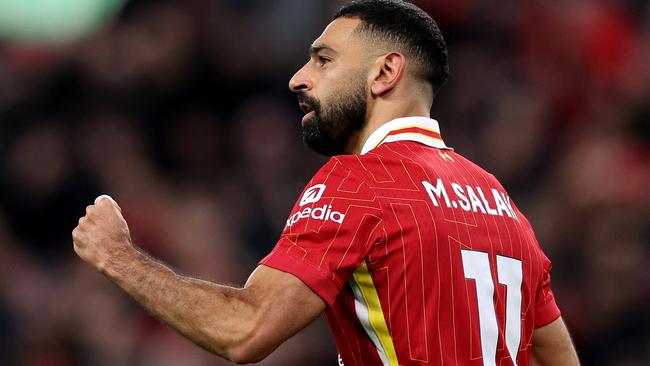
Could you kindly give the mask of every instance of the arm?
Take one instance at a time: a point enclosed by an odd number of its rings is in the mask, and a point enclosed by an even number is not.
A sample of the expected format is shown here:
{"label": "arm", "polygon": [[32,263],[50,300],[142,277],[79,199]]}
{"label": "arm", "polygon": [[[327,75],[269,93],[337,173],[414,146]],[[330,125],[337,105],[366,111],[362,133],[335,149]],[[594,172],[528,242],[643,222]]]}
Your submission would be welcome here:
{"label": "arm", "polygon": [[325,303],[295,276],[264,266],[257,267],[243,288],[233,288],[178,275],[169,268],[139,251],[132,245],[128,228],[119,207],[111,198],[100,198],[96,204],[88,207],[87,212],[73,232],[74,249],[81,258],[94,266],[141,304],[154,316],[164,322],[201,347],[217,355],[238,363],[247,363],[261,360],[287,339],[314,320],[325,308]]}
{"label": "arm", "polygon": [[533,347],[532,352],[531,365],[536,366],[575,366],[579,365],[579,361],[567,329],[561,317],[545,326],[535,329],[533,335]]}

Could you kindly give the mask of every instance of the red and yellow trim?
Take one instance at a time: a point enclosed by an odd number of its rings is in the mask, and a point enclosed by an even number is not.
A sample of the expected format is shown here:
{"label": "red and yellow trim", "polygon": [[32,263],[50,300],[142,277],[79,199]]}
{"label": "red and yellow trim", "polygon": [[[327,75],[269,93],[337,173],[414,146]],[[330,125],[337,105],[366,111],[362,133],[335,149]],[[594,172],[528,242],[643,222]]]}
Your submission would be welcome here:
{"label": "red and yellow trim", "polygon": [[395,130],[389,132],[382,142],[386,140],[390,136],[394,136],[404,134],[418,134],[427,137],[442,141],[442,137],[438,131],[430,130],[423,128],[412,126],[414,127],[408,127]]}
{"label": "red and yellow trim", "polygon": [[441,136],[437,121],[426,117],[406,117],[396,119],[386,123],[373,132],[366,141],[361,152],[362,155],[384,143],[399,141],[415,141],[433,147],[441,149],[447,149]]}

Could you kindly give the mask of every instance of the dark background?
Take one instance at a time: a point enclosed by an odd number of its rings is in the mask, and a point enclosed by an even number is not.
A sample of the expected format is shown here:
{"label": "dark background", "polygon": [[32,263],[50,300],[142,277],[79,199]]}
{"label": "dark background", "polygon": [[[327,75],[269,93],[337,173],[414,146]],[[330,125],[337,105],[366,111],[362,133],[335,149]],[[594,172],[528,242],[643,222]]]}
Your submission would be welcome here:
{"label": "dark background", "polygon": [[[241,286],[258,261],[272,248],[299,193],[324,160],[301,145],[299,123],[302,114],[286,85],[292,75],[307,59],[307,46],[318,36],[341,1],[294,0],[240,1],[194,0],[175,1],[131,0],[91,36],[55,45],[12,41],[9,34],[0,43],[0,365],[225,365],[155,321],[117,289],[73,254],[70,233],[87,205],[100,193],[109,193],[121,204],[136,242],[183,273]],[[417,1],[438,20],[450,48],[452,76],[434,104],[432,116],[439,120],[446,143],[496,175],[534,226],[540,243],[553,262],[553,288],[585,365],[650,365],[650,35],[650,1],[565,0],[465,0]],[[337,365],[336,352],[323,321],[318,321],[284,345],[262,365]]]}

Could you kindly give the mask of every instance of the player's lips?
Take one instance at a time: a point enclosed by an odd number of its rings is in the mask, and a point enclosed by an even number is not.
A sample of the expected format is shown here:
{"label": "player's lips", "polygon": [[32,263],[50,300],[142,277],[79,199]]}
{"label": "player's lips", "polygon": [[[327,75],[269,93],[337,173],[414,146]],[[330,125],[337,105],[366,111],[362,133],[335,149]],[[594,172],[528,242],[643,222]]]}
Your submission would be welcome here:
{"label": "player's lips", "polygon": [[304,126],[307,121],[315,115],[315,111],[314,110],[308,103],[304,102],[300,102],[299,104],[300,108],[305,114],[302,119],[301,124],[302,125]]}
{"label": "player's lips", "polygon": [[310,111],[310,112],[304,115],[301,122],[301,125],[304,126],[310,118],[311,119],[314,115],[315,117],[315,111]]}
{"label": "player's lips", "polygon": [[313,108],[308,104],[305,102],[301,102],[300,101],[299,106],[304,113],[309,113],[313,111]]}

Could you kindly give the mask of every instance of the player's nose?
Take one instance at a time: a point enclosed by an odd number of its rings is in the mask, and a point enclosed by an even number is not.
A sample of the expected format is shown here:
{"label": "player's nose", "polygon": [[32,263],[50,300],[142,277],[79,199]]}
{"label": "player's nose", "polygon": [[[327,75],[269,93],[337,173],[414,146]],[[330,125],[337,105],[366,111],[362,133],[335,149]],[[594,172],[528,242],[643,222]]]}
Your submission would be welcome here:
{"label": "player's nose", "polygon": [[313,86],[313,82],[309,76],[307,72],[307,68],[308,64],[305,64],[302,68],[295,73],[289,82],[289,87],[291,91],[295,93],[304,92],[311,90]]}

